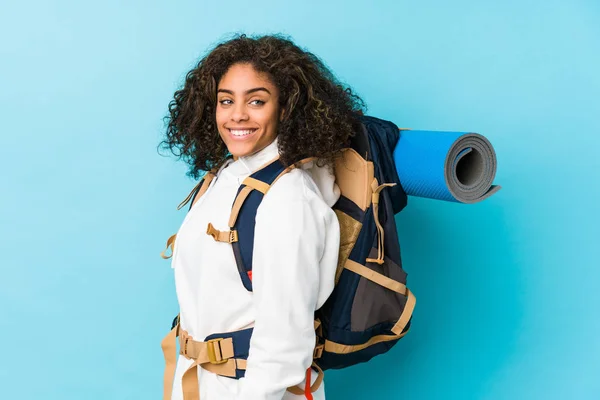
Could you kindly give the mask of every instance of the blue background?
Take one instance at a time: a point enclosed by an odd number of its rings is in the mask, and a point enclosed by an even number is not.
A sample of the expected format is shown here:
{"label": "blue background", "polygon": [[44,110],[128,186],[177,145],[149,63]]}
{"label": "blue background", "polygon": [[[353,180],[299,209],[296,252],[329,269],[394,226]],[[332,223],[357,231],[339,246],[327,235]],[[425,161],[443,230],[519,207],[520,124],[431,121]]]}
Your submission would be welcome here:
{"label": "blue background", "polygon": [[415,129],[474,131],[489,137],[499,155],[497,179],[504,189],[490,199],[472,206],[411,197],[408,208],[397,216],[409,285],[418,298],[412,332],[388,354],[356,368],[326,373],[327,399],[366,398],[415,399],[600,399],[600,295],[598,191],[600,135],[600,3],[596,1],[397,1],[361,2],[304,0],[286,4],[280,1],[172,2],[107,0],[103,2],[55,1],[4,2],[0,15],[0,104],[2,156],[0,160],[0,270],[0,379],[3,399],[160,399],[163,362],[159,343],[177,309],[171,269],[159,256],[167,237],[176,230],[185,214],[174,209],[194,184],[185,176],[186,166],[156,152],[168,103],[186,73],[209,47],[233,32],[290,34],[297,43],[321,56],[337,75],[361,94],[370,107],[369,113]]}

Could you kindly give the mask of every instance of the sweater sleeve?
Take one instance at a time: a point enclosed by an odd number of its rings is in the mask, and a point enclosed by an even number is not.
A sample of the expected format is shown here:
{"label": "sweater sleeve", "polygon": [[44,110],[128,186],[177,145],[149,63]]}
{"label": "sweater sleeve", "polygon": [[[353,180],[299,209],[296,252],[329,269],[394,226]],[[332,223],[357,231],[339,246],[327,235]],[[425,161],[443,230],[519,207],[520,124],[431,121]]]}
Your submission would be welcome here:
{"label": "sweater sleeve", "polygon": [[281,400],[287,388],[303,382],[307,369],[311,364],[315,342],[314,321],[314,311],[322,305],[333,289],[339,242],[339,226],[334,211],[312,192],[307,195],[305,190],[304,196],[292,198],[269,192],[260,208],[256,218],[253,269],[253,302],[255,321],[245,376],[240,382],[239,400]]}

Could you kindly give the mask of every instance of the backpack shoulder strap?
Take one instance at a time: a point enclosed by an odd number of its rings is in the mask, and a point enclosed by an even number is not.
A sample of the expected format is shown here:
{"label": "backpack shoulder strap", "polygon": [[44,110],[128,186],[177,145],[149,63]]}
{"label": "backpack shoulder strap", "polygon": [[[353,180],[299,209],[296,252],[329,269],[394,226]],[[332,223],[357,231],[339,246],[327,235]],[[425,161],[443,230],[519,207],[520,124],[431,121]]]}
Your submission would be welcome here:
{"label": "backpack shoulder strap", "polygon": [[242,283],[247,290],[252,291],[252,263],[256,213],[265,195],[278,176],[283,173],[286,169],[278,158],[277,158],[248,177],[241,184],[235,199],[233,203],[229,223],[230,230],[237,232],[237,241],[232,243],[234,255]]}
{"label": "backpack shoulder strap", "polygon": [[232,242],[233,250],[241,280],[244,286],[247,290],[252,291],[252,264],[256,213],[265,195],[275,182],[284,175],[296,168],[315,159],[307,158],[288,167],[285,167],[278,158],[277,158],[249,176],[242,183],[239,189],[233,204],[229,222],[229,226],[232,232],[234,232],[237,240]]}

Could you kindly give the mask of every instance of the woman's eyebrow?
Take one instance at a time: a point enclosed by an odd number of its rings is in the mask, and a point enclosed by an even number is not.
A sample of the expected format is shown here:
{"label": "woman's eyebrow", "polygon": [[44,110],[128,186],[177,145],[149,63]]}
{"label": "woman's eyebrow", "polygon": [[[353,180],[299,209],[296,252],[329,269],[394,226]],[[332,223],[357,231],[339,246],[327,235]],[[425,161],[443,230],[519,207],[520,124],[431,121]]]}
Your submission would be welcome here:
{"label": "woman's eyebrow", "polygon": [[[263,87],[256,87],[258,88],[253,88],[248,90],[244,92],[245,95],[253,93],[259,91],[264,91],[268,93],[270,96],[271,92],[269,90]],[[234,92],[228,89],[220,89],[219,88],[218,93],[221,92],[227,93],[232,95],[235,93]]]}

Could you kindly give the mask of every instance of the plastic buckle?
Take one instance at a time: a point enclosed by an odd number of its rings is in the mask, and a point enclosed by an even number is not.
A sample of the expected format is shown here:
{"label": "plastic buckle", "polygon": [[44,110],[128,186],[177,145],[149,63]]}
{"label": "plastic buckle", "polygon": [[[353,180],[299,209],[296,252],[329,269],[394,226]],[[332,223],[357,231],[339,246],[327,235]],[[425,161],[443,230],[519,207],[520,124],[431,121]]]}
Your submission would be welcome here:
{"label": "plastic buckle", "polygon": [[313,359],[317,359],[321,357],[323,353],[324,349],[324,345],[322,344],[315,346],[313,354]]}
{"label": "plastic buckle", "polygon": [[[207,350],[209,362],[216,365],[225,363],[229,360],[222,357],[222,352],[219,342],[224,339],[220,338],[215,339],[207,340]],[[215,347],[218,346],[218,359],[217,356]]]}

